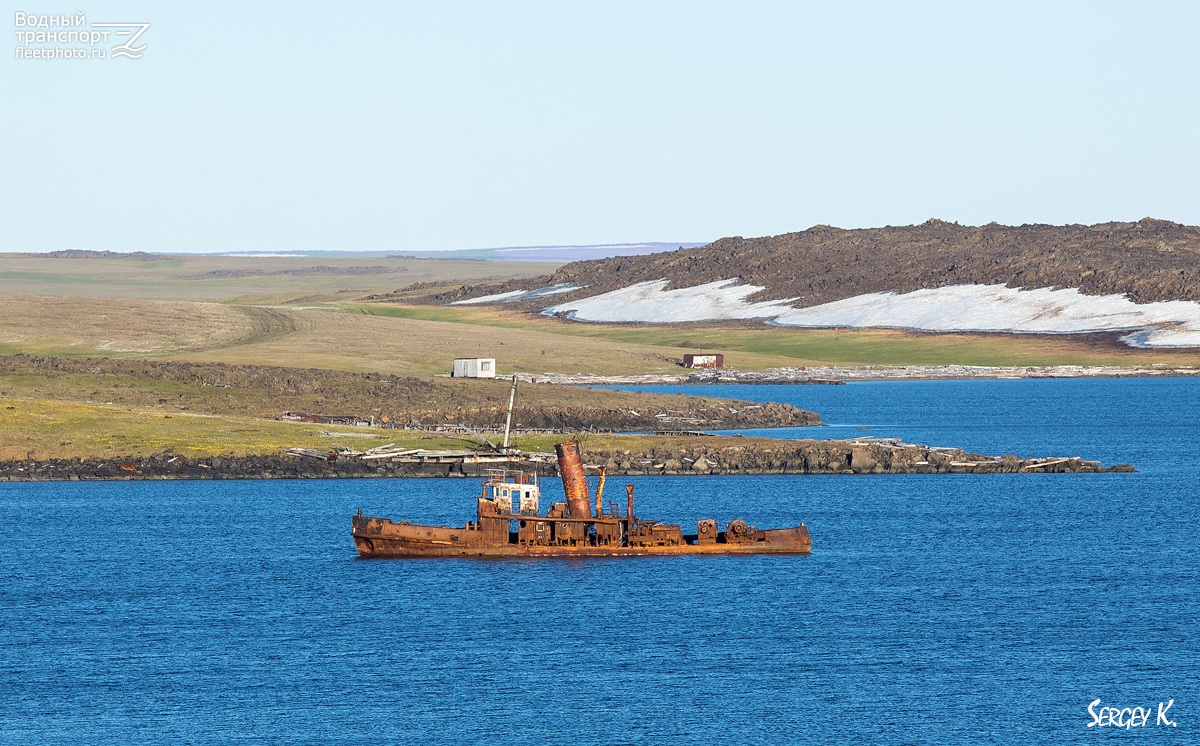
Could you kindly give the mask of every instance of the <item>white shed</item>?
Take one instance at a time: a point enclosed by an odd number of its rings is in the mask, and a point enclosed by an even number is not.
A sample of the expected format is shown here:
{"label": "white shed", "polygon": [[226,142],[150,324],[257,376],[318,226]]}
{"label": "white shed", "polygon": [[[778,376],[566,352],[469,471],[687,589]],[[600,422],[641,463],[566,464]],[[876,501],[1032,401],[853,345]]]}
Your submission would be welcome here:
{"label": "white shed", "polygon": [[453,377],[486,378],[496,378],[495,358],[456,358],[453,362]]}

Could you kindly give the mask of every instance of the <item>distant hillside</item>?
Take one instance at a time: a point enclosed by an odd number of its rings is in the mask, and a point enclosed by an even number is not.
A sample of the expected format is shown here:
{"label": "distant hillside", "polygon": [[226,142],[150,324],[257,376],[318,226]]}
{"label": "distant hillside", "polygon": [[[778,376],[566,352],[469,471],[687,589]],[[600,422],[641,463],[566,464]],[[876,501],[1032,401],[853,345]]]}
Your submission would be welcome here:
{"label": "distant hillside", "polygon": [[759,238],[726,237],[704,247],[646,255],[570,263],[541,278],[445,289],[426,296],[427,303],[504,302],[580,320],[653,323],[756,318],[794,326],[900,327],[938,331],[1004,331],[1056,333],[1126,330],[1139,332],[1125,341],[1148,346],[1200,346],[1200,304],[1162,304],[1157,301],[1200,301],[1200,228],[1147,218],[1137,222],[1084,225],[963,226],[934,219],[916,226],[847,230],[820,225],[802,232]]}
{"label": "distant hillside", "polygon": [[30,258],[81,259],[132,259],[148,261],[162,261],[185,256],[237,257],[242,258],[297,258],[302,257],[340,259],[359,258],[477,260],[562,263],[600,259],[617,256],[633,256],[705,245],[693,242],[638,242],[606,244],[559,244],[468,249],[399,251],[361,250],[313,250],[206,252],[171,253],[121,252],[74,249],[45,252],[11,252],[8,256]]}
{"label": "distant hillside", "polygon": [[[561,300],[612,290],[643,281],[669,279],[671,289],[733,278],[766,288],[750,300],[796,298],[795,306],[809,306],[880,291],[901,292],[963,284],[1002,284],[1015,288],[1070,287],[1088,295],[1126,294],[1136,303],[1166,300],[1200,300],[1200,228],[1149,218],[1133,223],[1116,222],[1093,225],[962,226],[934,219],[916,226],[848,230],[819,225],[801,232],[758,238],[728,237],[703,247],[639,256],[626,256],[570,263],[540,280],[540,284],[586,286],[586,291],[561,295]],[[431,302],[445,302],[537,286],[534,281],[514,281],[492,285],[463,287],[430,297]]]}
{"label": "distant hillside", "polygon": [[140,251],[128,252],[101,251],[78,249],[66,249],[55,251],[36,253],[18,253],[13,256],[59,259],[129,259],[143,261],[160,261],[170,258],[161,254],[153,254]]}

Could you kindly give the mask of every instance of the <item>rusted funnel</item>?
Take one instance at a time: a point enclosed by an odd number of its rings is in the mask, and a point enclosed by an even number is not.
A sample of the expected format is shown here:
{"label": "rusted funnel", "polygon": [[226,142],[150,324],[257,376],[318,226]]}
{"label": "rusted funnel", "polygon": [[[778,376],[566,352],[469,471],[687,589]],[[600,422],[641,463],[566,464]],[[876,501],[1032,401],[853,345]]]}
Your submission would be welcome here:
{"label": "rusted funnel", "polygon": [[578,443],[573,441],[555,445],[555,449],[568,507],[568,516],[574,518],[586,518],[591,517],[589,491],[581,460]]}

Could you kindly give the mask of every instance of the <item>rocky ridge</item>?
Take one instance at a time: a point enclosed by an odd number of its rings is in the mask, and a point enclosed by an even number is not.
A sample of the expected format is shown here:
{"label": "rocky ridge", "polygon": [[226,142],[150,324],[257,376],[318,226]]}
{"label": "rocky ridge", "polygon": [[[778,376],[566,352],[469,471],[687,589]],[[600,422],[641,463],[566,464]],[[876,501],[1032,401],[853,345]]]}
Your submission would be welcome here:
{"label": "rocky ridge", "polygon": [[[1126,295],[1136,303],[1170,300],[1200,301],[1200,228],[1148,218],[1139,221],[1081,225],[966,226],[932,219],[920,225],[848,230],[821,225],[799,232],[760,238],[726,237],[702,247],[655,254],[569,263],[544,277],[498,283],[460,286],[422,295],[400,290],[407,302],[445,303],[510,291],[558,285],[586,287],[554,296],[556,303],[595,295],[644,281],[670,279],[669,288],[689,287],[731,278],[766,288],[747,300],[797,298],[792,305],[805,307],[881,291],[905,292],[963,284],[1001,284],[1016,288],[1078,288],[1084,295]],[[531,309],[546,304],[534,299],[513,305]],[[388,294],[373,298],[388,301]]]}

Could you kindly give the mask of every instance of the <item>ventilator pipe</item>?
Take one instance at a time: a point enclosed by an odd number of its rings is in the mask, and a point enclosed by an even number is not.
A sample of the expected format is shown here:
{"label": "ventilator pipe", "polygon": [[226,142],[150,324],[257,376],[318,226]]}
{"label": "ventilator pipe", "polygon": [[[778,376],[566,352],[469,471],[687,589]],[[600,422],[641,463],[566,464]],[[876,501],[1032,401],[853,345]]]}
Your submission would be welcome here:
{"label": "ventilator pipe", "polygon": [[578,444],[575,440],[555,445],[560,475],[567,500],[568,517],[577,518],[591,518],[591,507],[588,486],[581,461]]}

